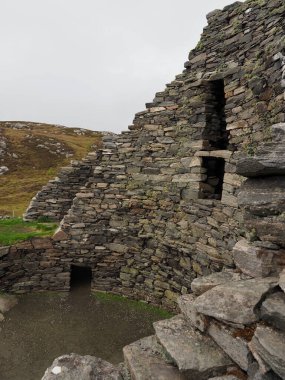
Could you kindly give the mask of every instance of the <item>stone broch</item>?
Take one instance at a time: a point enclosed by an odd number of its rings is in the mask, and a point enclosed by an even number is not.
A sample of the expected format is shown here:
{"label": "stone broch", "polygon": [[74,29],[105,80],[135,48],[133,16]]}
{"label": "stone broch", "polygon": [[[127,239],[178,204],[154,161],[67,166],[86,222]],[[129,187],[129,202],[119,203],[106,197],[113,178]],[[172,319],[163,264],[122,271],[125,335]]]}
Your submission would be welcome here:
{"label": "stone broch", "polygon": [[[148,103],[145,110],[137,113],[129,130],[117,135],[104,136],[102,149],[63,169],[57,178],[50,182],[35,196],[25,214],[27,221],[43,216],[62,222],[54,238],[33,239],[0,249],[0,289],[20,294],[32,291],[51,290],[69,291],[71,267],[79,264],[92,270],[92,290],[106,291],[153,303],[183,314],[155,324],[155,335],[143,339],[124,348],[125,365],[115,367],[98,359],[76,357],[72,355],[65,357],[65,380],[77,376],[91,378],[102,372],[106,378],[131,378],[137,380],[162,379],[280,379],[285,379],[284,349],[285,225],[284,141],[285,137],[284,93],[285,84],[284,30],[285,5],[283,0],[246,0],[209,13],[208,23],[196,48],[191,51],[183,71]],[[64,366],[60,357],[47,372],[45,380],[62,376]],[[79,366],[72,366],[75,359]]]}

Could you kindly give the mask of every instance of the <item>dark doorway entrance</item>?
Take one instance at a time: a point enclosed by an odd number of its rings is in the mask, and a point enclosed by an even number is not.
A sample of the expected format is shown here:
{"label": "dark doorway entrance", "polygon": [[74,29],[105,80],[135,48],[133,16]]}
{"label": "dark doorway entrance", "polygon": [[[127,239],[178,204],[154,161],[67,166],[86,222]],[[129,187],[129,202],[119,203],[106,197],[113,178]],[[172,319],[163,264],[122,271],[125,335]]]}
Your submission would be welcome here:
{"label": "dark doorway entrance", "polygon": [[91,291],[92,272],[91,268],[86,266],[75,265],[71,265],[70,287],[71,292],[72,291],[77,290]]}

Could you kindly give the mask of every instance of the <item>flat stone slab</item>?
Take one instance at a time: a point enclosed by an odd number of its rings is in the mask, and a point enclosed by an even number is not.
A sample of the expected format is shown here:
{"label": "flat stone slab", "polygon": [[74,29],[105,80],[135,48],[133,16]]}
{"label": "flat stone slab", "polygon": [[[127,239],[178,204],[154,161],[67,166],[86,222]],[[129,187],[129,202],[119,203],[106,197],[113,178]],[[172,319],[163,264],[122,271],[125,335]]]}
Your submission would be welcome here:
{"label": "flat stone slab", "polygon": [[190,378],[197,378],[202,380],[225,373],[228,366],[230,366],[232,363],[228,356],[214,343],[212,339],[206,336],[202,335],[199,331],[187,324],[186,320],[181,314],[168,320],[159,321],[154,323],[154,326],[157,338],[159,342],[164,348],[169,356],[175,363],[181,372]]}
{"label": "flat stone slab", "polygon": [[18,299],[14,296],[13,295],[3,294],[5,295],[0,295],[0,311],[1,313],[5,313],[9,311],[11,309],[18,303]]}
{"label": "flat stone slab", "polygon": [[258,146],[256,154],[253,156],[244,158],[238,161],[237,166],[237,173],[246,177],[253,177],[271,175],[285,175],[285,151],[284,147],[285,133],[285,123],[281,123],[270,126],[271,142],[262,143]]}
{"label": "flat stone slab", "polygon": [[233,281],[237,281],[241,280],[241,275],[242,274],[229,271],[222,271],[224,272],[220,272],[214,273],[208,276],[200,277],[197,278],[192,281],[191,285],[191,289],[196,296],[198,296],[206,292],[216,286]]}
{"label": "flat stone slab", "polygon": [[274,372],[282,378],[280,379],[285,379],[285,333],[279,330],[276,330],[270,327],[258,326],[256,330],[253,338],[250,344],[250,347],[255,357],[256,353]]}
{"label": "flat stone slab", "polygon": [[200,296],[195,300],[194,305],[198,312],[215,318],[222,321],[232,323],[239,325],[249,325],[259,320],[259,314],[256,307],[263,297],[278,284],[278,278],[263,278],[261,279],[253,279],[236,282],[232,282],[222,285],[216,286]]}
{"label": "flat stone slab", "polygon": [[95,357],[89,356],[81,356],[73,353],[69,355],[64,355],[54,360],[51,366],[46,371],[42,379],[43,380],[96,380],[100,379],[105,380],[123,380],[121,374],[118,369],[111,364],[101,359]]}
{"label": "flat stone slab", "polygon": [[280,272],[279,266],[281,266],[279,255],[280,255],[279,251],[274,250],[256,246],[249,242],[245,238],[236,243],[233,249],[233,255],[234,261],[237,267],[244,273],[252,277],[265,277],[271,274],[271,275],[275,273]]}
{"label": "flat stone slab", "polygon": [[262,319],[268,322],[275,327],[284,331],[285,331],[285,293],[280,291],[269,296],[267,298],[263,303],[261,307],[261,315]]}
{"label": "flat stone slab", "polygon": [[238,366],[245,371],[247,371],[252,361],[251,356],[252,356],[247,343],[248,343],[242,336],[244,330],[235,329],[217,322],[211,321],[207,332],[218,345],[220,347],[221,347]]}
{"label": "flat stone slab", "polygon": [[206,317],[202,314],[198,313],[194,305],[194,302],[196,298],[193,294],[188,294],[186,295],[182,295],[182,296],[178,298],[177,302],[180,309],[182,313],[190,324],[194,327],[199,329],[202,332],[206,331],[208,324],[207,317]]}
{"label": "flat stone slab", "polygon": [[126,365],[131,375],[131,380],[186,380],[186,377],[167,359],[163,353],[163,348],[158,343],[154,335],[142,339],[129,345],[124,347],[123,350]]}

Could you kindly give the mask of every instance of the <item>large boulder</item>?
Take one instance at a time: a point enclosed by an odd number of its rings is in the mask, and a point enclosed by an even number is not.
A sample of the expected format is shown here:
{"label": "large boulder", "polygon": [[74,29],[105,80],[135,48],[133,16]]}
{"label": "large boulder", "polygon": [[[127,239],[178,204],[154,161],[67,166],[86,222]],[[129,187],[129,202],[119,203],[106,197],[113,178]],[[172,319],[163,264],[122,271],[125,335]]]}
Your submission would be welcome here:
{"label": "large boulder", "polygon": [[43,380],[103,380],[123,380],[120,371],[110,363],[98,358],[90,356],[81,356],[73,353],[69,355],[64,355],[54,360],[51,366],[46,371],[42,379]]}
{"label": "large boulder", "polygon": [[178,315],[170,319],[153,323],[158,341],[163,347],[167,353],[182,373],[190,379],[195,378],[203,380],[225,373],[227,369],[232,363],[228,356],[224,352],[210,337],[202,334],[197,330],[189,325],[183,316]]}
{"label": "large boulder", "polygon": [[270,141],[260,144],[256,151],[254,155],[242,158],[238,161],[237,166],[237,174],[247,177],[252,177],[274,175],[285,175],[285,123],[280,123],[271,126],[267,133],[270,135]]}
{"label": "large boulder", "polygon": [[260,358],[266,364],[268,369],[272,369],[275,373],[281,377],[281,379],[285,379],[285,333],[281,331],[276,330],[270,327],[262,326],[258,326],[256,330],[253,338],[249,345],[254,355]]}
{"label": "large boulder", "polygon": [[233,249],[233,256],[235,264],[242,272],[252,277],[265,277],[271,274],[279,273],[283,268],[283,264],[285,260],[284,255],[284,250],[276,250],[270,249],[248,242],[245,238],[236,243]]}
{"label": "large boulder", "polygon": [[132,380],[187,380],[172,363],[166,357],[161,346],[157,342],[155,336],[151,336],[142,339],[129,345],[124,347],[123,351],[126,365],[131,375]]}
{"label": "large boulder", "polygon": [[250,333],[246,330],[244,330],[231,328],[231,327],[212,320],[209,325],[207,332],[212,338],[229,356],[239,367],[245,371],[247,371],[252,361],[252,356],[248,347],[247,340],[243,337]]}
{"label": "large boulder", "polygon": [[236,324],[238,326],[249,325],[259,320],[260,316],[257,308],[256,307],[267,293],[277,286],[278,282],[278,278],[263,278],[259,279],[253,279],[227,283],[211,289],[197,298],[193,304],[198,312],[228,323]]}
{"label": "large boulder", "polygon": [[267,297],[267,298],[263,303],[261,307],[261,315],[262,319],[270,323],[271,324],[275,327],[284,331],[285,331],[285,293],[283,292],[277,292]]}

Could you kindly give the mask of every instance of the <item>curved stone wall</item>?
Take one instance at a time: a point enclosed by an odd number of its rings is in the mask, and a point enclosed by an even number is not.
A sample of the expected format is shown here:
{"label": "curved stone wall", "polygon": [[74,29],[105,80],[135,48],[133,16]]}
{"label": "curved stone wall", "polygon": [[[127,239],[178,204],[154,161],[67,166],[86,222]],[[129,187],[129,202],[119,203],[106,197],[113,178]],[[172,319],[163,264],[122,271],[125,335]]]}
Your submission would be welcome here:
{"label": "curved stone wall", "polygon": [[[254,157],[260,144],[274,140],[271,126],[285,121],[282,82],[282,69],[284,49],[284,2],[280,0],[259,1],[253,0],[227,6],[223,11],[215,11],[208,15],[208,23],[196,48],[190,52],[184,71],[148,104],[146,110],[138,113],[129,131],[117,136],[105,136],[103,148],[93,163],[92,171],[85,186],[78,191],[71,207],[61,223],[61,230],[54,238],[54,248],[63,254],[57,263],[63,273],[70,263],[82,263],[93,268],[93,289],[110,291],[172,307],[178,295],[189,293],[192,279],[234,266],[232,249],[241,236],[245,235],[243,216],[237,205],[237,194],[244,179],[236,169],[237,159]],[[223,180],[219,194],[217,183]],[[60,193],[60,182],[54,186]]]}

